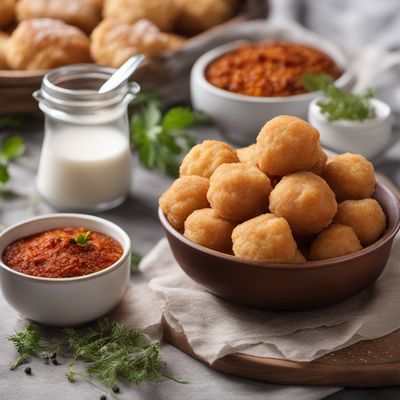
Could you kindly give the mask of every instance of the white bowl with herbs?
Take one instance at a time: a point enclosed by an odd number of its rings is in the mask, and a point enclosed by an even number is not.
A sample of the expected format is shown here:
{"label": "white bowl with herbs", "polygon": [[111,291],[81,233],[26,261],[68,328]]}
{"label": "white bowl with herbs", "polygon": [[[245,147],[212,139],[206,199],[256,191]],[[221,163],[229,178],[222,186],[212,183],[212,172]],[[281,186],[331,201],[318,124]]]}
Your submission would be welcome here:
{"label": "white bowl with herbs", "polygon": [[352,152],[361,154],[368,158],[374,158],[387,149],[391,141],[392,135],[392,128],[394,119],[389,105],[373,96],[373,92],[369,90],[361,94],[346,92],[336,87],[327,76],[307,76],[305,83],[310,89],[321,90],[325,94],[310,103],[308,117],[310,123],[319,130],[321,143],[326,147],[337,152]]}

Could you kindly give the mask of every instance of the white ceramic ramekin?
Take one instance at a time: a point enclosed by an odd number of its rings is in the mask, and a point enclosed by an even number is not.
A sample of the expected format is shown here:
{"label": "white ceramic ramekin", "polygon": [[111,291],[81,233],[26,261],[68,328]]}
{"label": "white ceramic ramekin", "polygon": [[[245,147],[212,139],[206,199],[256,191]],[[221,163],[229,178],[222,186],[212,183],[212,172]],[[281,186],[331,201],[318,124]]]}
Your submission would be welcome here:
{"label": "white ceramic ramekin", "polygon": [[[228,139],[237,144],[246,145],[254,142],[262,126],[270,119],[278,115],[292,115],[306,119],[309,104],[315,98],[322,94],[318,91],[304,94],[282,97],[263,97],[249,96],[230,92],[219,88],[209,83],[205,77],[205,70],[212,61],[226,53],[248,42],[236,41],[236,42],[217,47],[203,54],[195,63],[192,69],[190,86],[192,103],[195,109],[205,112],[219,125]],[[350,89],[354,82],[354,75],[348,67],[347,59],[340,49],[333,45],[304,41],[304,43],[313,46],[330,55],[344,72],[335,82],[336,86],[345,89]],[[293,42],[297,41],[293,38]]]}
{"label": "white ceramic ramekin", "polygon": [[329,121],[321,112],[320,108],[316,103],[323,98],[313,99],[310,105],[308,119],[311,125],[320,131],[320,140],[322,145],[337,152],[350,152],[362,154],[367,158],[373,158],[383,152],[387,147],[391,141],[392,129],[394,119],[389,105],[380,100],[374,98],[370,100],[370,104],[374,109],[376,117],[367,119],[363,121],[355,121],[345,120]]}
{"label": "white ceramic ramekin", "polygon": [[[52,214],[32,218],[17,224],[0,233],[0,284],[4,297],[13,308],[27,318],[46,325],[64,327],[83,324],[93,320],[107,313],[120,301],[128,285],[130,276],[131,244],[129,237],[122,229],[112,222],[93,216],[81,214]],[[110,236],[119,242],[123,248],[123,255],[117,262],[103,270],[95,273],[83,276],[70,278],[46,278],[27,275],[16,271],[6,266],[2,260],[2,255],[7,245],[20,238],[39,232],[64,227],[83,227],[88,230],[97,231]]]}

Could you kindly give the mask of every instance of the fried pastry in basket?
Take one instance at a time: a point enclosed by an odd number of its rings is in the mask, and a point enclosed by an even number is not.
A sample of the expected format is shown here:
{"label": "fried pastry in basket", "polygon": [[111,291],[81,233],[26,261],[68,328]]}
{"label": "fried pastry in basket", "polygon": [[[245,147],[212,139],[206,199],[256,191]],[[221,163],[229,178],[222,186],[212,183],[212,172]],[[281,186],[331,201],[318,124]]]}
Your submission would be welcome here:
{"label": "fried pastry in basket", "polygon": [[99,22],[101,17],[98,7],[88,0],[20,0],[17,5],[17,17],[18,21],[36,18],[46,18],[59,19],[70,25],[75,26],[88,33],[90,33]]}
{"label": "fried pastry in basket", "polygon": [[46,19],[32,19],[21,22],[12,34],[7,47],[7,62],[12,69],[24,69],[28,70],[39,69],[50,69],[69,64],[90,62],[90,47],[89,38],[81,31],[77,28],[66,24],[60,20]]}
{"label": "fried pastry in basket", "polygon": [[118,67],[133,55],[139,52],[149,56],[155,56],[170,50],[176,50],[183,46],[184,39],[176,35],[164,33],[159,30],[156,25],[147,20],[141,20],[132,25],[121,23],[111,20],[105,19],[94,30],[91,37],[91,53],[94,60],[98,63],[114,67]]}
{"label": "fried pastry in basket", "polygon": [[104,18],[113,19],[119,22],[123,22],[131,24],[136,22],[141,19],[146,19],[152,22],[162,31],[170,31],[172,30],[179,11],[176,0],[105,0],[104,4],[103,13]]}
{"label": "fried pastry in basket", "polygon": [[9,40],[9,36],[8,34],[4,32],[0,32],[0,69],[8,69],[8,64],[6,59],[7,45]]}
{"label": "fried pastry in basket", "polygon": [[11,24],[13,22],[15,14],[15,10],[16,0],[1,0],[0,3],[0,28],[4,28]]}

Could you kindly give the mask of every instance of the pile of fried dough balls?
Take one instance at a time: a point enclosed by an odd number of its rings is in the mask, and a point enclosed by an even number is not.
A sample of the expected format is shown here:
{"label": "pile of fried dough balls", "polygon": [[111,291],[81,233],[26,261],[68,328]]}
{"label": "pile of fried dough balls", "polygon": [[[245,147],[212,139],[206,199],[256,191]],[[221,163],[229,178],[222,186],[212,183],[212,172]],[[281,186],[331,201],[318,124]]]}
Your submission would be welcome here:
{"label": "pile of fried dough balls", "polygon": [[308,123],[296,117],[281,115],[264,124],[257,138],[257,143],[237,150],[222,141],[206,140],[192,148],[183,160],[180,169],[180,176],[160,198],[160,206],[172,226],[190,240],[208,248],[247,259],[268,262],[300,263],[309,260],[325,260],[356,252],[378,240],[384,232],[386,225],[386,217],[379,203],[373,197],[376,185],[373,165],[361,155],[346,153],[328,159],[319,142],[319,132]]}
{"label": "pile of fried dough balls", "polygon": [[88,62],[94,62],[117,68],[133,55],[139,52],[151,57],[178,50],[184,46],[186,37],[202,32],[227,20],[236,14],[239,4],[239,0],[57,0],[0,0],[0,69],[29,70],[49,69],[69,64]]}

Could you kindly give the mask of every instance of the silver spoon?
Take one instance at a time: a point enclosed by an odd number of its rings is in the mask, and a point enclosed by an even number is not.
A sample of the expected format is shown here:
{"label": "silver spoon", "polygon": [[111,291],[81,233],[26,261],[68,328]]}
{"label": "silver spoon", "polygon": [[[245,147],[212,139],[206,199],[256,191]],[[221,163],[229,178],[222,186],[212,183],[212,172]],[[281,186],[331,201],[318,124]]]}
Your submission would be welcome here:
{"label": "silver spoon", "polygon": [[103,94],[111,91],[116,88],[122,83],[128,80],[132,74],[140,65],[144,61],[145,57],[144,55],[139,53],[133,56],[126,61],[121,67],[116,70],[106,82],[102,85],[98,91],[99,94]]}

